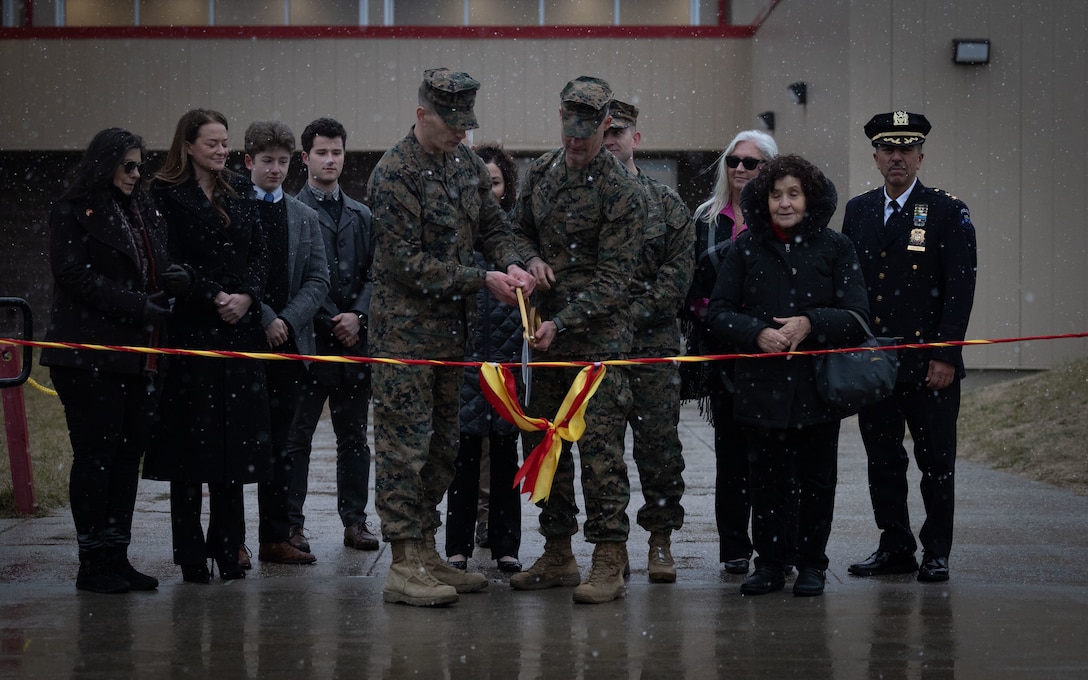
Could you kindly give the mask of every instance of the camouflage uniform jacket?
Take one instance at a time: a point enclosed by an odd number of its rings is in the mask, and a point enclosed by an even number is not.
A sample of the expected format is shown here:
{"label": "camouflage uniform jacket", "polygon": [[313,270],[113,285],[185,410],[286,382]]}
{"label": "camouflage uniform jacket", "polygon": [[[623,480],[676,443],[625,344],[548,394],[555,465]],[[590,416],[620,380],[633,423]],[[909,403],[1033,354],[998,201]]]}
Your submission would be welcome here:
{"label": "camouflage uniform jacket", "polygon": [[472,336],[476,307],[474,294],[485,285],[486,270],[477,266],[473,253],[478,247],[490,261],[500,263],[502,270],[521,261],[514,247],[510,227],[491,191],[490,176],[483,161],[463,143],[455,151],[435,157],[425,153],[412,132],[385,153],[372,174],[369,190],[377,242],[373,268],[375,281],[371,310],[371,339],[373,356],[463,360],[467,338]]}
{"label": "camouflage uniform jacket", "polygon": [[691,284],[694,267],[695,225],[687,208],[677,193],[666,185],[640,171],[638,176],[646,191],[648,214],[643,228],[644,242],[630,287],[633,330],[632,356],[672,356],[680,352],[680,340],[677,318]]}
{"label": "camouflage uniform jacket", "polygon": [[583,169],[567,169],[564,150],[551,151],[530,164],[518,201],[515,220],[515,233],[518,250],[526,261],[537,256],[553,268],[556,280],[549,291],[538,290],[533,296],[543,319],[558,319],[570,331],[555,339],[549,357],[594,360],[627,356],[631,344],[629,283],[642,245],[646,204],[641,183],[603,147],[598,155]]}

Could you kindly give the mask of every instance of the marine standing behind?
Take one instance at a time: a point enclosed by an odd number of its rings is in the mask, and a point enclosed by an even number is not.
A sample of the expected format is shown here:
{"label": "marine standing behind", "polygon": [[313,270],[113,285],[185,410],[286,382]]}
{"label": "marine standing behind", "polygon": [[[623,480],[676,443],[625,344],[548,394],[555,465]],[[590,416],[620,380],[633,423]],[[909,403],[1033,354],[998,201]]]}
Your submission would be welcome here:
{"label": "marine standing behind", "polygon": [[[605,133],[604,146],[642,182],[647,200],[647,217],[643,227],[644,243],[631,284],[632,357],[668,357],[678,355],[681,351],[677,317],[691,283],[694,267],[695,226],[685,204],[675,191],[645,174],[634,163],[634,153],[642,138],[636,127],[639,110],[634,105],[614,99],[610,108],[612,123]],[[676,578],[676,568],[671,552],[671,532],[683,526],[684,512],[681,500],[685,488],[682,473],[685,468],[681,443],[677,430],[680,406],[680,375],[676,363],[635,365],[629,368],[633,404],[628,419],[634,438],[633,456],[639,471],[644,502],[637,515],[638,524],[649,532],[648,578],[653,583],[673,583]]]}
{"label": "marine standing behind", "polygon": [[[463,143],[468,129],[479,127],[473,108],[480,83],[466,73],[440,68],[425,71],[411,132],[383,155],[372,175],[369,194],[374,211],[377,248],[374,265],[373,356],[378,357],[463,361],[475,314],[475,293],[485,287],[503,302],[516,305],[516,287],[530,294],[535,283],[523,267],[507,222],[491,191],[491,178],[483,161]],[[459,397],[464,371],[462,367],[378,364],[374,365],[374,412],[376,460],[376,506],[381,518],[383,538],[391,543],[392,562],[383,593],[384,600],[423,607],[457,602],[458,593],[479,591],[487,586],[486,576],[450,567],[435,551],[435,534],[442,521],[437,508],[451,482],[459,446]],[[474,250],[478,249],[501,269],[489,271],[476,265]]]}

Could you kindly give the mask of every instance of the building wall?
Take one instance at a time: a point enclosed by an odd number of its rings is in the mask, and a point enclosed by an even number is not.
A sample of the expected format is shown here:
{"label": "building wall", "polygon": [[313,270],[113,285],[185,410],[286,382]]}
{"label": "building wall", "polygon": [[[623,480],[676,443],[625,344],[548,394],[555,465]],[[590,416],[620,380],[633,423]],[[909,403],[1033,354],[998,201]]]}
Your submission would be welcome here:
{"label": "building wall", "polygon": [[[692,206],[706,193],[710,177],[700,173],[738,130],[757,127],[756,113],[775,111],[779,145],[816,161],[838,185],[842,201],[880,183],[861,126],[873,113],[901,108],[925,113],[934,124],[920,177],[926,184],[947,189],[969,204],[979,234],[979,283],[969,338],[988,339],[1088,332],[1088,266],[1088,201],[1084,122],[1088,117],[1088,10],[1080,0],[1050,0],[1043,15],[1037,3],[1020,0],[900,0],[803,2],[782,0],[752,39],[320,39],[294,40],[226,39],[0,40],[0,151],[79,150],[100,128],[122,124],[144,135],[152,149],[166,148],[178,116],[193,105],[217,108],[229,117],[236,147],[249,120],[279,117],[299,131],[313,117],[331,114],[346,123],[351,152],[381,152],[408,131],[422,68],[444,65],[466,69],[481,80],[478,140],[498,139],[515,152],[534,154],[558,144],[557,95],[566,79],[584,73],[607,77],[618,95],[640,105],[644,151],[678,160],[679,189]],[[1085,340],[993,344],[965,350],[972,368],[1046,368],[1088,351]],[[0,251],[8,250],[11,232],[42,234],[44,215],[19,209],[19,201],[57,188],[34,183],[58,175],[19,167],[0,175],[0,196],[14,201],[0,207]],[[952,38],[990,38],[992,61],[988,66],[955,66],[950,59]],[[808,83],[808,105],[791,102],[786,87],[797,80]],[[5,270],[12,255],[0,258],[0,294],[18,294]]]}

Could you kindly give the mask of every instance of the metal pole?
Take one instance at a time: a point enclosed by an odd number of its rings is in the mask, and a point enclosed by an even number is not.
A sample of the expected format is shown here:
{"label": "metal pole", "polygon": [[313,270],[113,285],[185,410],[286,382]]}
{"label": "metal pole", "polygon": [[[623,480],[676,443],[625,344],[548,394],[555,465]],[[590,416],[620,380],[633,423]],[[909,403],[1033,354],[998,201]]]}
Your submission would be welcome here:
{"label": "metal pole", "polygon": [[[0,401],[2,401],[16,511],[23,515],[29,515],[33,513],[37,504],[35,499],[23,387],[0,389]],[[0,378],[17,378],[21,373],[18,347],[10,344],[0,344]]]}

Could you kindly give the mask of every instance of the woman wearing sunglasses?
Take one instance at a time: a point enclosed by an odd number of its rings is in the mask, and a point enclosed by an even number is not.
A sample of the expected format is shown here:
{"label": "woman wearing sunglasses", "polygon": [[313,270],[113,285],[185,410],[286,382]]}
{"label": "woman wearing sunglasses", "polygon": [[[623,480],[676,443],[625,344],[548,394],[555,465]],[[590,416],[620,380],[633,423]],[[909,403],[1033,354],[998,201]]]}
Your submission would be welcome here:
{"label": "woman wearing sunglasses", "polygon": [[[736,135],[718,159],[715,185],[712,195],[696,209],[696,269],[683,319],[688,340],[687,353],[701,355],[726,353],[705,326],[707,305],[717,277],[717,270],[733,240],[747,228],[739,206],[740,192],[778,152],[774,137],[757,130],[746,130]],[[701,411],[714,427],[716,464],[715,505],[716,519],[720,540],[720,559],[727,574],[747,574],[752,553],[752,546],[748,531],[750,512],[749,480],[747,454],[741,434],[732,417],[733,400],[728,385],[733,362],[721,363],[700,362],[682,364],[682,398],[699,400]]]}
{"label": "woman wearing sunglasses", "polygon": [[[139,136],[117,127],[97,133],[51,213],[50,261],[55,289],[46,340],[147,347],[159,345],[162,322],[169,315],[168,298],[188,290],[190,278],[185,268],[167,263],[165,223],[140,185],[143,142]],[[105,594],[157,588],[158,580],[135,570],[127,559],[139,473],[139,463],[148,442],[158,381],[158,357],[133,353],[47,348],[42,351],[41,364],[50,367],[50,376],[63,405],[73,453],[69,487],[71,508],[76,530],[80,564],[76,588]]]}

